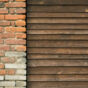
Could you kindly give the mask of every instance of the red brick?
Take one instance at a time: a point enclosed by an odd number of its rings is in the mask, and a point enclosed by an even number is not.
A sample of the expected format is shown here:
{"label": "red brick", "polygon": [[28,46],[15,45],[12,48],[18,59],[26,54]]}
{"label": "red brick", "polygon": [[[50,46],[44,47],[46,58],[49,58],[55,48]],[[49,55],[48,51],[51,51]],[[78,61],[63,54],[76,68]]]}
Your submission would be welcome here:
{"label": "red brick", "polygon": [[5,15],[5,19],[8,20],[16,20],[25,19],[25,15]]}
{"label": "red brick", "polygon": [[1,34],[0,34],[2,38],[14,38],[15,36],[15,34],[13,33],[3,33]]}
{"label": "red brick", "polygon": [[27,1],[25,0],[15,0],[18,1]]}
{"label": "red brick", "polygon": [[8,44],[17,45],[22,44],[26,44],[26,40],[16,39],[8,39],[4,41],[6,42],[4,43]]}
{"label": "red brick", "polygon": [[2,38],[1,40],[0,38],[0,44],[4,43],[3,42]]}
{"label": "red brick", "polygon": [[9,75],[14,75],[15,74],[15,70],[13,69],[8,69],[7,71],[6,69],[6,74]]}
{"label": "red brick", "polygon": [[26,46],[17,46],[16,49],[16,51],[26,51]]}
{"label": "red brick", "polygon": [[24,33],[16,33],[16,38],[26,38],[26,34]]}
{"label": "red brick", "polygon": [[3,68],[4,68],[4,64],[0,63],[0,69]]}
{"label": "red brick", "polygon": [[4,56],[4,52],[1,52],[0,50],[0,57],[3,56]]}
{"label": "red brick", "polygon": [[20,3],[16,2],[9,2],[11,3],[6,3],[5,6],[8,7],[26,7],[26,6],[25,2],[18,2]]}
{"label": "red brick", "polygon": [[8,9],[2,8],[0,8],[0,14],[8,13]]}
{"label": "red brick", "polygon": [[6,63],[14,63],[15,62],[15,58],[3,57],[1,58],[1,62]]}
{"label": "red brick", "polygon": [[26,28],[24,27],[5,27],[5,32],[13,32],[11,33],[16,32],[25,32],[26,30]]}
{"label": "red brick", "polygon": [[3,28],[1,26],[0,28],[0,32],[3,32]]}
{"label": "red brick", "polygon": [[10,48],[8,45],[7,45],[0,45],[0,50],[6,51],[11,49]]}
{"label": "red brick", "polygon": [[16,9],[16,13],[21,14],[19,13],[23,14],[21,13],[26,13],[26,10],[22,8],[18,9]]}
{"label": "red brick", "polygon": [[0,20],[4,20],[4,15],[0,15]]}
{"label": "red brick", "polygon": [[15,13],[16,8],[9,8],[9,13]]}
{"label": "red brick", "polygon": [[5,2],[9,0],[7,0],[0,0],[0,2]]}
{"label": "red brick", "polygon": [[25,26],[26,24],[26,22],[22,20],[18,20],[20,21],[16,21],[16,26]]}
{"label": "red brick", "polygon": [[0,26],[9,26],[10,24],[10,22],[8,21],[0,21]]}
{"label": "red brick", "polygon": [[6,69],[1,69],[0,71],[0,75],[14,75],[15,74],[15,70],[11,69],[7,69],[5,70]]}

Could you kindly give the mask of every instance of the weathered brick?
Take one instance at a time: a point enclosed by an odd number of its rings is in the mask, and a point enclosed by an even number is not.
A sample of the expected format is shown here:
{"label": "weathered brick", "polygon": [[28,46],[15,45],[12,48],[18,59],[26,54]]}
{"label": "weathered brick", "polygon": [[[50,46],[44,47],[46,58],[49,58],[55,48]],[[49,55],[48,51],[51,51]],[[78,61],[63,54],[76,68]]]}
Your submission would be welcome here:
{"label": "weathered brick", "polygon": [[0,20],[4,20],[4,15],[0,15]]}
{"label": "weathered brick", "polygon": [[21,64],[26,64],[26,58],[20,57],[18,59],[17,57],[16,63]]}
{"label": "weathered brick", "polygon": [[24,33],[16,33],[16,38],[19,38],[17,39],[22,38],[26,38],[26,34]]}
{"label": "weathered brick", "polygon": [[16,8],[16,13],[19,14],[26,13],[26,9],[22,8],[18,8],[17,10]]}
{"label": "weathered brick", "polygon": [[8,9],[2,8],[0,8],[0,14],[8,13]]}
{"label": "weathered brick", "polygon": [[8,21],[0,21],[0,26],[9,26],[10,24],[10,22]]}
{"label": "weathered brick", "polygon": [[17,46],[15,50],[18,51],[26,51],[26,46]]}
{"label": "weathered brick", "polygon": [[6,41],[5,39],[5,44],[9,44],[16,45],[22,44],[20,45],[25,44],[26,44],[26,40],[20,39],[7,39]]}
{"label": "weathered brick", "polygon": [[7,80],[26,80],[26,76],[16,75],[6,75],[5,78]]}
{"label": "weathered brick", "polygon": [[22,81],[16,81],[16,86],[18,87],[22,87],[26,86],[26,82]]}
{"label": "weathered brick", "polygon": [[16,59],[15,61],[15,58],[11,57],[13,58],[7,57],[2,57],[1,60],[1,62],[6,63],[15,63]]}
{"label": "weathered brick", "polygon": [[4,3],[2,2],[0,2],[0,8],[3,8],[4,7]]}
{"label": "weathered brick", "polygon": [[22,69],[26,68],[26,64],[5,64],[5,68],[11,68],[20,69],[18,68]]}
{"label": "weathered brick", "polygon": [[0,0],[0,2],[7,2],[9,0]]}
{"label": "weathered brick", "polygon": [[0,63],[0,69],[3,68],[4,68],[4,64]]}
{"label": "weathered brick", "polygon": [[0,75],[7,75],[5,74],[10,75],[14,75],[15,74],[15,70],[11,69],[8,69],[4,70],[6,69],[1,69],[0,71]]}
{"label": "weathered brick", "polygon": [[18,52],[12,51],[14,52],[11,51],[7,51],[9,52],[5,52],[5,56],[10,57],[19,57],[26,56],[26,53],[24,52]]}
{"label": "weathered brick", "polygon": [[0,50],[6,51],[10,50],[10,46],[6,45],[0,45]]}
{"label": "weathered brick", "polygon": [[22,20],[18,20],[17,22],[16,20],[16,26],[25,26],[26,24],[26,22]]}
{"label": "weathered brick", "polygon": [[4,76],[0,76],[0,80],[4,80]]}
{"label": "weathered brick", "polygon": [[26,7],[26,3],[24,2],[18,2],[20,3],[16,2],[8,2],[10,3],[6,3],[5,6],[8,7]]}
{"label": "weathered brick", "polygon": [[26,75],[26,70],[17,70],[16,73],[18,75]]}
{"label": "weathered brick", "polygon": [[25,15],[5,15],[5,19],[8,20],[16,20],[25,19]]}
{"label": "weathered brick", "polygon": [[26,30],[26,28],[24,27],[5,27],[5,31],[10,33],[10,32],[14,33],[12,32],[25,32]]}
{"label": "weathered brick", "polygon": [[15,81],[0,81],[0,86],[9,87],[14,87],[15,85]]}

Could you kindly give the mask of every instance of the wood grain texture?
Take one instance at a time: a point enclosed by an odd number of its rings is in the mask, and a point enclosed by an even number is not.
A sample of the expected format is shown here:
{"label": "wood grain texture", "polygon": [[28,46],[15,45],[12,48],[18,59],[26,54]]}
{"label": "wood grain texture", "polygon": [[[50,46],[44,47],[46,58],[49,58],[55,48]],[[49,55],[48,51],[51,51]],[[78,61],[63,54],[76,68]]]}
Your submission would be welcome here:
{"label": "wood grain texture", "polygon": [[88,88],[88,0],[28,0],[27,3],[27,82],[28,88]]}
{"label": "wood grain texture", "polygon": [[28,0],[28,4],[37,5],[88,5],[88,1],[86,0]]}
{"label": "wood grain texture", "polygon": [[28,68],[28,75],[33,75],[31,74],[36,75],[34,74],[38,75],[42,75],[47,74],[48,75],[52,74],[53,75],[57,74],[57,75],[61,74],[65,75],[66,74],[70,75],[71,74],[75,75],[73,74],[79,74],[79,75],[81,74],[85,75],[86,74],[87,76],[88,72],[88,67],[32,67]]}
{"label": "wood grain texture", "polygon": [[30,6],[26,9],[30,12],[54,12],[52,13],[56,12],[60,12],[63,13],[61,12],[65,13],[68,12],[66,13],[70,12],[70,13],[74,12],[78,13],[78,12],[82,13],[80,12],[88,12],[88,6],[66,6],[62,5],[64,6]]}
{"label": "wood grain texture", "polygon": [[[87,88],[88,86],[88,82],[29,82],[28,84],[28,88],[59,88],[57,87],[64,88]],[[41,85],[40,86],[40,84],[41,84]]]}
{"label": "wood grain texture", "polygon": [[72,82],[77,81],[82,81],[80,82],[84,81],[88,82],[88,75],[31,75],[29,76],[28,77],[28,81],[50,81],[48,82],[57,81],[59,82],[60,81],[74,81]]}
{"label": "wood grain texture", "polygon": [[31,67],[49,67],[52,66],[50,67],[56,66],[54,67],[60,66],[64,66],[62,67],[67,66],[88,66],[88,60],[31,60],[28,62],[28,66]]}
{"label": "wood grain texture", "polygon": [[76,40],[79,41],[80,40],[84,41],[88,41],[88,35],[86,34],[82,35],[84,34],[80,35],[76,34],[78,35],[75,34],[74,36],[74,34],[70,35],[65,34],[67,35],[63,34],[59,35],[61,34],[50,34],[52,35],[48,34],[50,35],[46,34],[42,34],[44,35],[38,34],[34,35],[36,34],[29,34],[31,35],[27,35],[27,39],[31,44],[30,40],[31,42],[31,40],[36,42],[41,40],[42,41],[46,41],[44,40],[49,41],[55,41],[53,42],[63,40],[63,41],[66,40],[64,41],[68,40],[66,41],[70,40],[74,40],[72,41]]}

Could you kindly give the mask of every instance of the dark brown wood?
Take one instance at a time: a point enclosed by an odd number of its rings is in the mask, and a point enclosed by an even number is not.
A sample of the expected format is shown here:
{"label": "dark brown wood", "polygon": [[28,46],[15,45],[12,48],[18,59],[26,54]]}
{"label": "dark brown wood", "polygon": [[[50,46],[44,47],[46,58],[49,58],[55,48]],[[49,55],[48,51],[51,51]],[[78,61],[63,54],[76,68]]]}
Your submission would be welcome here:
{"label": "dark brown wood", "polygon": [[30,29],[42,29],[49,30],[47,29],[51,30],[52,28],[52,30],[59,29],[80,29],[84,30],[84,29],[88,30],[88,25],[86,24],[28,24],[27,27],[28,31]]}
{"label": "dark brown wood", "polygon": [[54,12],[52,13],[57,12],[64,12],[62,13],[67,12],[73,13],[71,12],[78,12],[76,13],[81,12],[88,12],[88,6],[66,6],[62,5],[64,6],[30,6],[26,9],[30,12]]}
{"label": "dark brown wood", "polygon": [[56,34],[88,34],[88,30],[28,30],[28,32],[26,33],[31,34],[53,34],[51,35]]}
{"label": "dark brown wood", "polygon": [[39,5],[88,5],[88,0],[28,0],[28,4]]}
{"label": "dark brown wood", "polygon": [[27,87],[30,88],[88,88],[88,0],[28,0],[27,3]]}
{"label": "dark brown wood", "polygon": [[33,54],[31,53],[38,54],[88,54],[88,48],[28,48],[28,53]]}
{"label": "dark brown wood", "polygon": [[36,43],[38,39],[39,42],[39,40],[43,41],[48,40],[46,41],[53,40],[51,41],[58,40],[56,41],[63,40],[63,41],[66,40],[64,41],[69,40],[85,40],[83,41],[88,40],[88,35],[83,34],[85,35],[81,34],[83,35],[63,35],[65,34],[60,35],[56,34],[58,35],[54,34],[56,35],[52,34],[54,35],[47,35],[49,34],[44,35],[46,34],[43,35],[39,34],[41,35],[37,34],[35,35],[27,35],[27,42],[28,40],[31,44],[30,40],[34,41],[34,39]]}
{"label": "dark brown wood", "polygon": [[[44,18],[42,17],[47,18],[45,17],[50,18],[52,17],[57,18],[57,17],[60,18],[58,17],[62,18],[60,17],[64,18],[68,17],[66,18],[72,18],[70,17],[75,18],[87,18],[88,17],[88,13],[63,13],[65,14],[61,13],[27,13],[27,17],[33,17],[31,18],[35,17],[33,18],[37,17],[41,18],[39,17]],[[53,1],[54,1],[55,0],[53,0]]]}
{"label": "dark brown wood", "polygon": [[[28,88],[59,88],[57,87],[62,88],[87,88],[88,86],[88,82],[29,82],[28,84]],[[41,84],[41,85],[40,86],[40,84]]]}
{"label": "dark brown wood", "polygon": [[82,55],[78,54],[80,55],[75,54],[67,55],[61,54],[63,55],[58,54],[60,55],[56,54],[28,54],[27,58],[28,56],[28,59],[37,59],[35,60],[39,59],[42,60],[40,59],[44,60],[43,59],[47,60],[48,58],[48,60],[51,59],[49,60],[53,59],[54,60],[59,59],[63,60],[61,59],[65,59],[72,60],[70,59],[79,60],[84,60],[84,59],[88,60],[88,55],[87,54],[85,55],[86,54]]}
{"label": "dark brown wood", "polygon": [[39,24],[43,23],[47,24],[45,23],[55,23],[53,24],[57,23],[55,24],[60,23],[69,24],[67,23],[72,24],[82,24],[80,23],[84,24],[88,24],[88,19],[86,18],[87,19],[76,18],[72,19],[74,18],[29,18],[31,19],[28,18],[27,22],[30,23],[41,23]]}
{"label": "dark brown wood", "polygon": [[88,49],[88,41],[29,41],[27,45],[29,47],[40,47],[44,48],[45,47],[50,47],[52,48],[57,47],[55,48],[62,47],[87,47]]}
{"label": "dark brown wood", "polygon": [[56,66],[54,67],[61,66],[88,66],[88,60],[30,60],[28,64],[28,66],[33,67],[49,67],[52,66],[50,67]]}
{"label": "dark brown wood", "polygon": [[72,82],[77,81],[84,81],[88,82],[88,75],[29,75],[28,77],[28,81],[50,81],[48,82],[57,81],[59,82],[60,81],[74,81]]}
{"label": "dark brown wood", "polygon": [[78,75],[83,74],[83,75],[86,74],[87,76],[88,72],[88,67],[31,67],[33,68],[28,68],[28,74],[29,74],[33,75],[31,74],[35,75],[35,74],[39,75],[40,73],[40,75],[45,74],[50,75],[51,74],[53,75],[58,74],[56,75],[63,74],[69,74],[67,75],[74,74],[72,75],[76,74],[80,74]]}

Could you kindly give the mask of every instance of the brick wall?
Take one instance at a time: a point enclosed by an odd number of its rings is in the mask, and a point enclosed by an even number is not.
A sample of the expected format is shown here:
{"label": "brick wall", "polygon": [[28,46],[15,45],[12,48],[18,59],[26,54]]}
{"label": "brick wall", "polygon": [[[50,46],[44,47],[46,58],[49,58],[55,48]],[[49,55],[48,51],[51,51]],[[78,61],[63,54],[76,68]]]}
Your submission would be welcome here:
{"label": "brick wall", "polygon": [[25,10],[26,5],[25,0],[0,0],[0,88],[24,88],[26,85],[26,80],[25,82],[26,78],[26,52],[25,54],[26,48],[26,42],[25,37],[26,39],[26,32],[25,34],[26,30],[25,26],[26,24],[25,19],[26,15],[25,17],[26,8]]}

